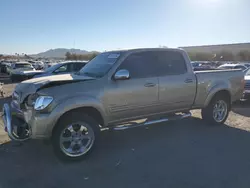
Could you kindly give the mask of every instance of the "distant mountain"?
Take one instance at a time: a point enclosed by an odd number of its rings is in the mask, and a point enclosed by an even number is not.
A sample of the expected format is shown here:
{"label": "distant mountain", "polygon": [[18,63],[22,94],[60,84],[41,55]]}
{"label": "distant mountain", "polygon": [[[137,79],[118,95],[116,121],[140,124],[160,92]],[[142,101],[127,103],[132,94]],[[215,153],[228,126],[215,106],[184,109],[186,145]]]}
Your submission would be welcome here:
{"label": "distant mountain", "polygon": [[38,57],[45,58],[64,58],[66,53],[68,52],[73,53],[79,54],[83,54],[92,53],[85,50],[75,49],[71,48],[73,49],[59,48],[55,48],[57,49],[51,49],[47,51],[36,54],[30,55],[31,57],[40,58]]}

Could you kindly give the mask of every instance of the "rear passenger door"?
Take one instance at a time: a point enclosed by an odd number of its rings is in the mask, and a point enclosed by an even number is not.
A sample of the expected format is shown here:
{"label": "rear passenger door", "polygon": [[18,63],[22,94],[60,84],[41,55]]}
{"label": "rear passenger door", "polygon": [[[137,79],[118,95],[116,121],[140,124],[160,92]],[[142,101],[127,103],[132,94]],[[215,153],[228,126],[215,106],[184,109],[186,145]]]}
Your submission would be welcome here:
{"label": "rear passenger door", "polygon": [[188,70],[185,59],[181,53],[177,51],[161,51],[157,53],[157,60],[156,65],[159,78],[159,100],[161,111],[177,111],[182,110],[189,109],[193,103],[195,97],[196,89],[196,79],[194,73]]}

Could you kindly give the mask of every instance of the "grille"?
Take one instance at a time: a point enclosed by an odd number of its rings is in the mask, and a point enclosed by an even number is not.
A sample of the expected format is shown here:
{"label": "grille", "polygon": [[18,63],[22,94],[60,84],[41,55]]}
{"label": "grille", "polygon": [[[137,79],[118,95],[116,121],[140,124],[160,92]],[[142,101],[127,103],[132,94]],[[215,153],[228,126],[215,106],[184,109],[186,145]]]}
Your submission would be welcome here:
{"label": "grille", "polygon": [[250,82],[246,82],[248,83],[245,83],[245,90],[250,90]]}

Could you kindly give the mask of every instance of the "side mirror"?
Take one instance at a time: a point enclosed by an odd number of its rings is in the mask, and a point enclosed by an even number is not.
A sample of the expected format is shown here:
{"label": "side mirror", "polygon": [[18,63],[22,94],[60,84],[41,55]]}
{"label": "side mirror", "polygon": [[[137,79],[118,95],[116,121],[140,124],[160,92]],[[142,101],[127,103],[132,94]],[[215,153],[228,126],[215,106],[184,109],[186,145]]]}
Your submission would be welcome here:
{"label": "side mirror", "polygon": [[122,70],[117,71],[114,76],[114,80],[125,80],[129,79],[130,75],[128,70],[124,69],[120,69]]}

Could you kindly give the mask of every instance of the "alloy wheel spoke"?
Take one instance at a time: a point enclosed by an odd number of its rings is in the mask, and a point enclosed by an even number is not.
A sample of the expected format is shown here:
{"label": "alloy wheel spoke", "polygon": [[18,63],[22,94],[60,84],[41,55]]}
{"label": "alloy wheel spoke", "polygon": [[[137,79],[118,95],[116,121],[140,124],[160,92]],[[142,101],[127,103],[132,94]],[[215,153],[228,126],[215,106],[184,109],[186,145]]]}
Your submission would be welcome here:
{"label": "alloy wheel spoke", "polygon": [[82,145],[79,150],[80,152],[84,152],[87,148],[86,146]]}
{"label": "alloy wheel spoke", "polygon": [[214,107],[213,114],[214,119],[218,122],[222,121],[225,117],[227,112],[227,107],[224,101],[218,101],[215,105]]}
{"label": "alloy wheel spoke", "polygon": [[61,140],[63,142],[67,142],[72,141],[72,137],[62,137]]}
{"label": "alloy wheel spoke", "polygon": [[69,156],[79,156],[85,154],[92,146],[94,142],[95,138],[95,137],[94,133],[92,129],[88,124],[82,123],[77,122],[77,123],[69,125],[69,126],[65,128],[61,135],[60,140],[60,146],[64,153]]}
{"label": "alloy wheel spoke", "polygon": [[67,151],[70,153],[75,153],[75,152],[74,148],[75,144],[74,142],[71,142],[70,145],[66,150]]}
{"label": "alloy wheel spoke", "polygon": [[83,139],[87,139],[90,140],[91,138],[91,136],[87,134],[88,135],[82,135],[81,137],[82,141]]}

